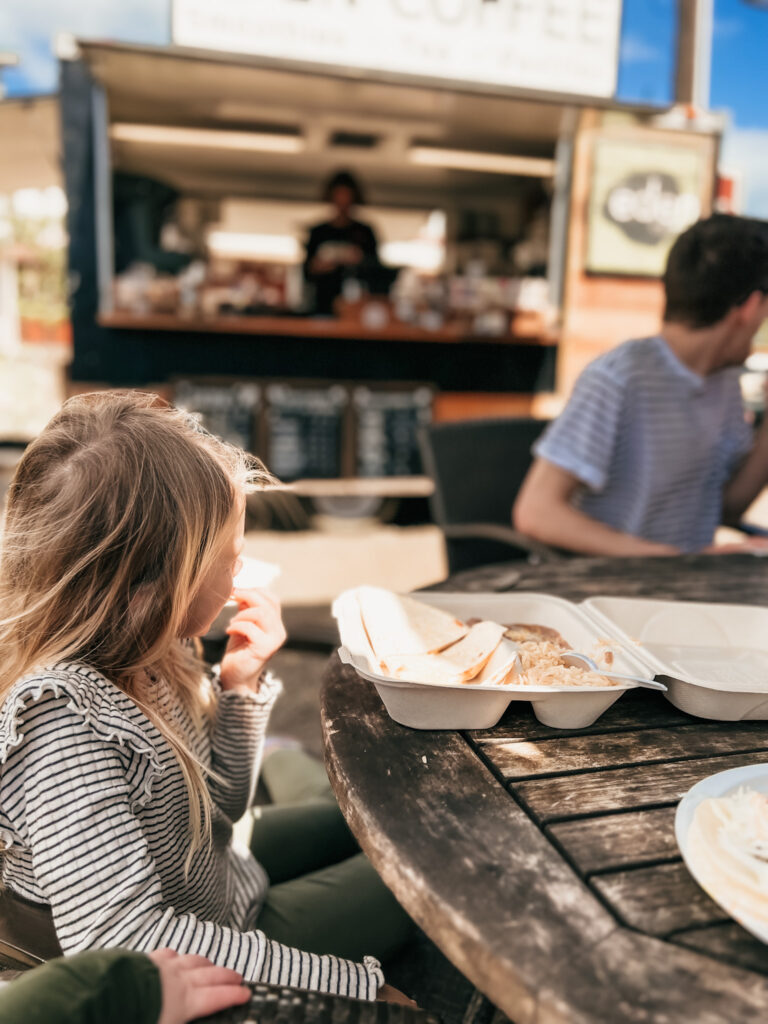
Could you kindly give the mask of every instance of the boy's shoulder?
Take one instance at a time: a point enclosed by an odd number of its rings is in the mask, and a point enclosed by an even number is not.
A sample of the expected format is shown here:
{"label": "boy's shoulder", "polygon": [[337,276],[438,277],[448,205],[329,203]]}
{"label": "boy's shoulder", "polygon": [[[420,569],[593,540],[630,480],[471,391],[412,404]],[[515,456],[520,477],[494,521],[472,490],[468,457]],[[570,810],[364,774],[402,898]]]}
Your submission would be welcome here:
{"label": "boy's shoulder", "polygon": [[615,381],[629,378],[638,373],[643,374],[663,367],[663,354],[661,350],[661,339],[657,336],[625,341],[599,356],[588,365],[584,371],[584,376],[609,375]]}

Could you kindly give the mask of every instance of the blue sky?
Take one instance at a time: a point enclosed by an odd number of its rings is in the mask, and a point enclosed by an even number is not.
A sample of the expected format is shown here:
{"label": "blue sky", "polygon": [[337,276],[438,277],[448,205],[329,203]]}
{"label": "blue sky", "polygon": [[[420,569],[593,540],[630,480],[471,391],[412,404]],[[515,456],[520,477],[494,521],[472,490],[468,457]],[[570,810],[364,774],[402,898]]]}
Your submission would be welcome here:
{"label": "blue sky", "polygon": [[[721,152],[721,165],[724,171],[736,171],[741,179],[743,211],[768,219],[768,62],[765,57],[768,40],[768,9],[759,9],[739,0],[715,0],[710,107],[727,113],[729,120]],[[621,99],[665,103],[671,100],[674,69],[676,0],[625,0],[617,96]]]}
{"label": "blue sky", "polygon": [[[22,65],[3,74],[9,95],[45,92],[55,88],[56,66],[51,51],[51,39],[59,30],[94,37],[163,44],[169,42],[170,0],[28,0],[0,4],[0,49],[18,52]],[[765,52],[768,35],[768,10],[760,10],[740,0],[715,0],[715,25],[712,71],[712,107],[732,110],[735,123],[744,128],[768,127],[768,109],[764,101],[768,80]],[[624,0],[618,97],[663,104],[671,100],[674,65],[676,0]]]}
{"label": "blue sky", "polygon": [[[768,110],[765,99],[768,88],[768,65],[766,61],[766,44],[768,40],[768,9],[762,10],[740,0],[715,0],[710,106],[730,111],[733,123],[743,129],[768,128]],[[618,96],[623,99],[665,103],[671,99],[674,70],[676,0],[625,0],[618,88]]]}
{"label": "blue sky", "polygon": [[[729,111],[730,125],[723,146],[724,163],[742,171],[748,211],[768,218],[768,62],[765,57],[768,41],[768,11],[752,7],[743,0],[716,0],[710,102],[713,109]],[[16,0],[0,0],[0,49],[19,53],[22,65],[4,73],[3,80],[10,96],[51,91],[56,88],[56,64],[51,52],[51,40],[59,30],[92,37],[161,44],[169,42],[170,0]],[[620,99],[665,104],[671,100],[674,68],[676,0],[625,0],[617,94]]]}

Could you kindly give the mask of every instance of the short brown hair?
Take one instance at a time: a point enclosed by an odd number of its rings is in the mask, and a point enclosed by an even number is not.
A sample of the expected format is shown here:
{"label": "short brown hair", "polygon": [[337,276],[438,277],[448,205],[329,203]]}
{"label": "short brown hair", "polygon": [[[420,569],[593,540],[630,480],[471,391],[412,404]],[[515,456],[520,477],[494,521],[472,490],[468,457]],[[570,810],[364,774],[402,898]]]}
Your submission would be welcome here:
{"label": "short brown hair", "polygon": [[737,216],[716,214],[696,223],[680,235],[671,248],[663,278],[666,300],[664,319],[669,322],[679,322],[693,328],[708,327],[720,321],[733,308],[741,304],[756,290],[768,294],[768,222]]}

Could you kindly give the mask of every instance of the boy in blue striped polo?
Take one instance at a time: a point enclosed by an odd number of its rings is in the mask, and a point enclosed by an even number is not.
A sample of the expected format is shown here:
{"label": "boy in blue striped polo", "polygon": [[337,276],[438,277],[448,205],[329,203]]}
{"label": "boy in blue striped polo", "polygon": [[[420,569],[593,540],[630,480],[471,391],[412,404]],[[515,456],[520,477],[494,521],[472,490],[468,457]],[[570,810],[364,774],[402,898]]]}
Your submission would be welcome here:
{"label": "boy in blue striped polo", "polygon": [[739,385],[739,368],[750,353],[753,337],[768,314],[768,224],[745,218],[715,215],[692,226],[677,239],[670,252],[664,276],[666,302],[662,328],[656,337],[628,341],[598,358],[583,371],[561,416],[549,427],[534,447],[535,459],[514,506],[513,517],[517,529],[552,546],[585,554],[617,556],[665,555],[709,549],[719,523],[735,523],[768,482],[768,424],[755,433],[745,420]]}

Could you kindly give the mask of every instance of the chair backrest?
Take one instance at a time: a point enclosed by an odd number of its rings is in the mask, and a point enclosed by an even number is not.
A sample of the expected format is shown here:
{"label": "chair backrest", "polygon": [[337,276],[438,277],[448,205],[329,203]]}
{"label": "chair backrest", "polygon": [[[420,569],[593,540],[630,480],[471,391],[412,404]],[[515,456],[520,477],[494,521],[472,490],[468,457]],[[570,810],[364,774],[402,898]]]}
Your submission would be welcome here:
{"label": "chair backrest", "polygon": [[531,447],[547,425],[549,421],[527,418],[496,418],[433,424],[425,428],[420,435],[423,463],[435,486],[432,510],[435,521],[440,525],[480,522],[510,525],[512,505],[532,461]]}
{"label": "chair backrest", "polygon": [[[433,424],[421,429],[419,440],[424,468],[435,484],[431,507],[433,519],[441,527],[472,523],[488,523],[511,526],[512,505],[533,459],[530,448],[547,426],[549,421],[529,418],[494,418]],[[451,572],[512,557],[511,550],[489,541],[458,541],[447,539],[447,553]]]}
{"label": "chair backrest", "polygon": [[50,908],[24,899],[6,888],[0,891],[0,969],[5,968],[24,970],[59,956],[63,955],[56,933]]}

